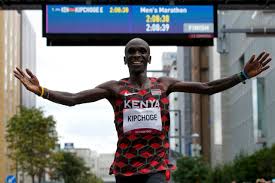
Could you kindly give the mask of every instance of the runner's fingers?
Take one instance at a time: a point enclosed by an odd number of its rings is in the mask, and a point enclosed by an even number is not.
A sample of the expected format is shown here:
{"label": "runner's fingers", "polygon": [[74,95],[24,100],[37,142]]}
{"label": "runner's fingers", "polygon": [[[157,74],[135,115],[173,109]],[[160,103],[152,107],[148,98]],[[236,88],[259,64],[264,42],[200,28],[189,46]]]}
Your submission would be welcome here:
{"label": "runner's fingers", "polygon": [[260,73],[268,69],[270,66],[269,65],[262,68]]}
{"label": "runner's fingers", "polygon": [[248,62],[248,63],[252,63],[254,61],[255,57],[255,55],[252,55],[249,61]]}
{"label": "runner's fingers", "polygon": [[266,53],[259,61],[259,63],[263,64],[261,63],[264,62],[267,58],[269,55],[269,53]]}
{"label": "runner's fingers", "polygon": [[35,77],[32,72],[28,69],[26,69],[26,73],[32,78],[34,78]]}
{"label": "runner's fingers", "polygon": [[266,60],[267,61],[262,62],[262,65],[263,67],[267,65],[272,59],[270,58]]}
{"label": "runner's fingers", "polygon": [[14,72],[14,76],[21,81],[21,76],[15,73]]}
{"label": "runner's fingers", "polygon": [[16,70],[12,71],[15,72],[13,73],[20,77],[23,77],[20,72],[19,72]]}
{"label": "runner's fingers", "polygon": [[257,61],[261,59],[261,57],[267,52],[262,52],[256,59]]}
{"label": "runner's fingers", "polygon": [[17,71],[24,77],[27,76],[25,74],[20,68],[16,67]]}

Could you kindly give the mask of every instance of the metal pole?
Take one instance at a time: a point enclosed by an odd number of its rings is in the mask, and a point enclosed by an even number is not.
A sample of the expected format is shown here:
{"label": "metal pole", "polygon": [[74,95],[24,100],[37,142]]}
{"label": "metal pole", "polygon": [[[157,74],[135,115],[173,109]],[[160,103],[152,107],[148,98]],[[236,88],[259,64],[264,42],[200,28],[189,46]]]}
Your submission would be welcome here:
{"label": "metal pole", "polygon": [[181,110],[178,110],[179,116],[179,138],[180,136],[179,141],[179,147],[180,151],[179,151],[181,155],[182,153],[182,135],[181,120]]}
{"label": "metal pole", "polygon": [[[179,140],[179,152],[182,156],[182,137],[183,139],[182,135],[181,120],[181,110],[177,110],[179,109],[175,110],[169,110],[170,112],[174,112],[178,113],[179,117],[179,128],[178,126],[179,130],[178,128],[179,132],[178,138]],[[175,135],[174,137],[176,137]]]}
{"label": "metal pole", "polygon": [[252,36],[255,35],[274,35],[275,33],[275,28],[273,27],[258,27],[242,28],[226,28],[226,27],[224,24],[223,27],[221,29],[221,33],[245,33]]}

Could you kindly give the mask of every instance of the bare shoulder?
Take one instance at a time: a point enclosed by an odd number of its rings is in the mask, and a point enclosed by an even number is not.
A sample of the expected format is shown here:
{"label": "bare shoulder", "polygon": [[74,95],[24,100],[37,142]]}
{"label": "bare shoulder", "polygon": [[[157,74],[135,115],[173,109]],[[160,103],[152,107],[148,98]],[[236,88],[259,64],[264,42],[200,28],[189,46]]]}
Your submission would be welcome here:
{"label": "bare shoulder", "polygon": [[163,76],[164,77],[160,77],[158,78],[158,82],[159,82],[168,87],[171,85],[172,85],[180,80],[171,77]]}
{"label": "bare shoulder", "polygon": [[175,78],[164,76],[166,77],[162,77],[158,78],[158,82],[161,83],[166,91],[167,95],[169,95],[172,91],[173,93],[173,86],[180,81],[181,80],[179,80]]}
{"label": "bare shoulder", "polygon": [[110,80],[110,81],[105,82],[95,87],[98,89],[100,89],[105,93],[106,93],[107,96],[106,97],[111,104],[113,104],[113,101],[118,92],[119,86],[119,81],[114,80]]}
{"label": "bare shoulder", "polygon": [[105,82],[95,87],[98,88],[109,90],[112,90],[116,88],[117,87],[119,82],[115,80],[112,80]]}

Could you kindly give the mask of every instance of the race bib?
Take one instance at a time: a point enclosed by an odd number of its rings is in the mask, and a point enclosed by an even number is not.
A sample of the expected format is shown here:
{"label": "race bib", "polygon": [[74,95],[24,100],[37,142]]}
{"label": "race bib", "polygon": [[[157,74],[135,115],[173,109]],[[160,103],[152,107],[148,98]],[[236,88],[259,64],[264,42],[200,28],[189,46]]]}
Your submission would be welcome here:
{"label": "race bib", "polygon": [[123,132],[126,133],[132,131],[136,133],[150,133],[154,131],[162,131],[162,124],[161,119],[160,108],[135,108],[133,109],[124,109],[123,112]]}

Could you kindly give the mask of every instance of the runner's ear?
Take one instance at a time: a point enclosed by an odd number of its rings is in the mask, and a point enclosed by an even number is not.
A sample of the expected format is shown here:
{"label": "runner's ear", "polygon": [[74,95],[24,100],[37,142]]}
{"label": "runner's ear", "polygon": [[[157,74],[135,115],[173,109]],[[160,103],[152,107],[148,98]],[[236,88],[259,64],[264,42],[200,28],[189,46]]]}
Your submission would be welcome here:
{"label": "runner's ear", "polygon": [[127,60],[125,56],[124,57],[124,64],[127,65]]}
{"label": "runner's ear", "polygon": [[151,64],[151,56],[149,56],[148,61],[149,64]]}

